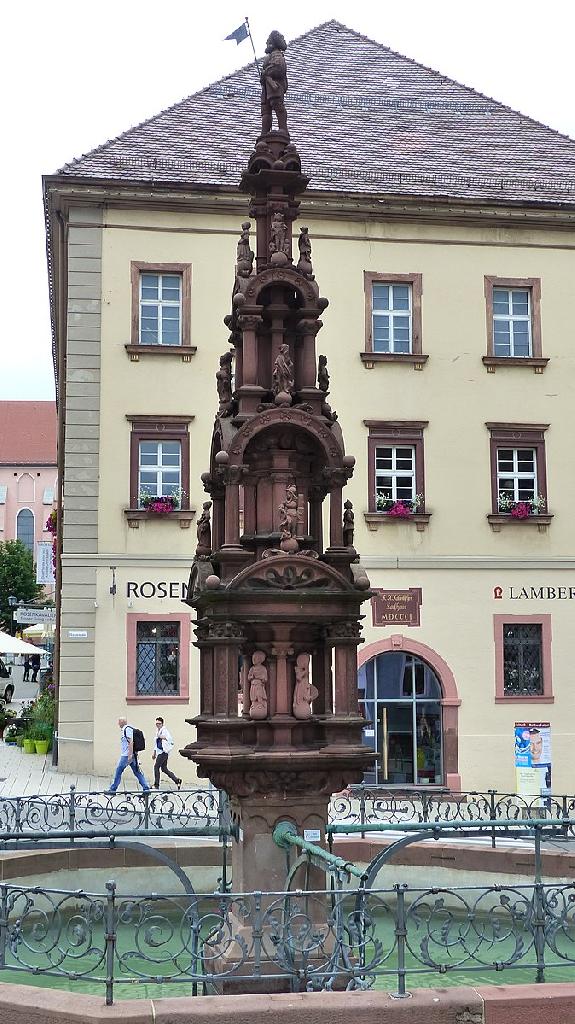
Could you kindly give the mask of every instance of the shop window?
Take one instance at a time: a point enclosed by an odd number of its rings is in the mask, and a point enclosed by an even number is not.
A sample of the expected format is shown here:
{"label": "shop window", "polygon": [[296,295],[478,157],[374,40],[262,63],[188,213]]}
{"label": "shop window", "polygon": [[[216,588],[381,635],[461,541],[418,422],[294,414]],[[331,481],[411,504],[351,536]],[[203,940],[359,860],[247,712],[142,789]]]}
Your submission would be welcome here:
{"label": "shop window", "polygon": [[145,496],[165,496],[174,495],[178,497],[178,508],[189,509],[190,462],[188,427],[194,416],[175,416],[127,415],[131,424],[130,479],[130,509],[140,509]]}
{"label": "shop window", "polygon": [[507,279],[485,276],[485,285],[487,329],[487,354],[482,360],[489,370],[494,371],[498,366],[521,365],[531,366],[541,373],[549,359],[542,358],[541,333],[541,313],[540,308],[541,292],[540,279]]}
{"label": "shop window", "polygon": [[196,349],[191,344],[191,264],[179,264],[131,262],[131,280],[132,300],[130,341],[126,348],[132,359],[137,361],[145,353],[157,355],[165,354],[180,355],[187,361]]}
{"label": "shop window", "polygon": [[21,509],[17,515],[17,540],[21,541],[34,557],[34,513],[29,509]]}
{"label": "shop window", "polygon": [[171,615],[128,613],[127,620],[128,674],[127,703],[155,703],[166,702],[187,703],[189,692],[189,663],[190,619],[184,615]]}
{"label": "shop window", "polygon": [[364,728],[364,742],[375,751],[375,767],[366,774],[365,781],[372,784],[405,785],[441,785],[444,781],[443,753],[442,694],[440,681],[431,667],[416,656],[402,652],[390,652],[378,655],[360,667],[358,678],[360,702],[365,718],[371,723]]}
{"label": "shop window", "polygon": [[496,662],[496,701],[538,701],[549,702],[553,700],[551,674],[552,669],[551,654],[551,615],[531,616],[512,616],[498,615],[494,617]]}
{"label": "shop window", "polygon": [[365,350],[361,354],[362,362],[371,367],[375,362],[408,362],[421,369],[428,357],[422,354],[421,318],[422,274],[388,274],[365,271],[364,276],[365,302]]}
{"label": "shop window", "polygon": [[178,621],[138,621],[136,633],[136,696],[179,696],[180,628]]}

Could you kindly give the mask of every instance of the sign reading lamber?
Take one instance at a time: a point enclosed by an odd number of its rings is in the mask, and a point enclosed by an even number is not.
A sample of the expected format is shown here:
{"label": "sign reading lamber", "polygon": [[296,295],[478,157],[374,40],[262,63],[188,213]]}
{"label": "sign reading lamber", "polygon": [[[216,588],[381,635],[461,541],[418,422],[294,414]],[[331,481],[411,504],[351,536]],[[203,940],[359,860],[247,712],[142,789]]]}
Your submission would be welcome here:
{"label": "sign reading lamber", "polygon": [[52,607],[34,608],[18,608],[14,614],[14,618],[17,623],[30,625],[41,624],[55,624],[56,620],[56,610],[53,605]]}
{"label": "sign reading lamber", "polygon": [[372,621],[374,626],[395,625],[420,626],[420,609],[422,601],[422,588],[411,588],[407,590],[376,590],[372,602]]}

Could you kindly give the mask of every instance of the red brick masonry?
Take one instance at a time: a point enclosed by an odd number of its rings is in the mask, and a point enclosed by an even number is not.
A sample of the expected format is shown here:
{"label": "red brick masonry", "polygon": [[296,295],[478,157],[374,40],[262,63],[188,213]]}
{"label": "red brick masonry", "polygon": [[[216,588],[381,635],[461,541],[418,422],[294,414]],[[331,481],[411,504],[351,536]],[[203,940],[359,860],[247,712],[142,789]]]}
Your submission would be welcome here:
{"label": "red brick masonry", "polygon": [[13,985],[0,985],[0,1024],[106,1024],[118,1021],[124,1024],[229,1024],[315,1024],[349,1024],[350,1017],[357,1024],[523,1024],[527,1021],[539,1024],[575,1024],[575,983],[518,986],[467,987],[416,991],[408,999],[396,1000],[384,992],[299,994],[291,995],[252,995],[168,998],[151,1002],[147,1000],[128,1000],[107,1008],[101,998]]}

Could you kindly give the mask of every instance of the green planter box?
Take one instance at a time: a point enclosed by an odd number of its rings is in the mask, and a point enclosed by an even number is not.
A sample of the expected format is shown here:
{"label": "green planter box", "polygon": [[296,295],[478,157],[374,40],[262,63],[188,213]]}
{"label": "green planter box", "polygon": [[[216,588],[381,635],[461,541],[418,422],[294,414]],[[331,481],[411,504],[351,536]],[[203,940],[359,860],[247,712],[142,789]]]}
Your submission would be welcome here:
{"label": "green planter box", "polygon": [[23,739],[23,747],[25,753],[33,754],[36,752],[35,745],[35,741],[30,739]]}
{"label": "green planter box", "polygon": [[47,755],[50,744],[50,740],[35,740],[35,750],[37,754],[42,755]]}

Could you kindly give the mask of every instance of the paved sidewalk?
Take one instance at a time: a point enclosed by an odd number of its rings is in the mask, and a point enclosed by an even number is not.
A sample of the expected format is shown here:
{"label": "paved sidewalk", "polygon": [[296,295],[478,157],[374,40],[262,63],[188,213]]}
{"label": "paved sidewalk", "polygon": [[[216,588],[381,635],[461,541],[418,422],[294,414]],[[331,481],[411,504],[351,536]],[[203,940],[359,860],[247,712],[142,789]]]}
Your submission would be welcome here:
{"label": "paved sidewalk", "polygon": [[[25,754],[21,748],[0,741],[0,797],[7,797],[57,794],[68,791],[73,784],[78,792],[102,792],[108,789],[111,781],[111,775],[105,777],[61,772],[52,766],[51,755]],[[118,792],[137,792],[141,790],[131,770],[127,769],[123,775]],[[153,783],[153,773],[151,761],[147,764],[142,766],[148,782]],[[161,787],[167,791],[168,787],[163,779]]]}

